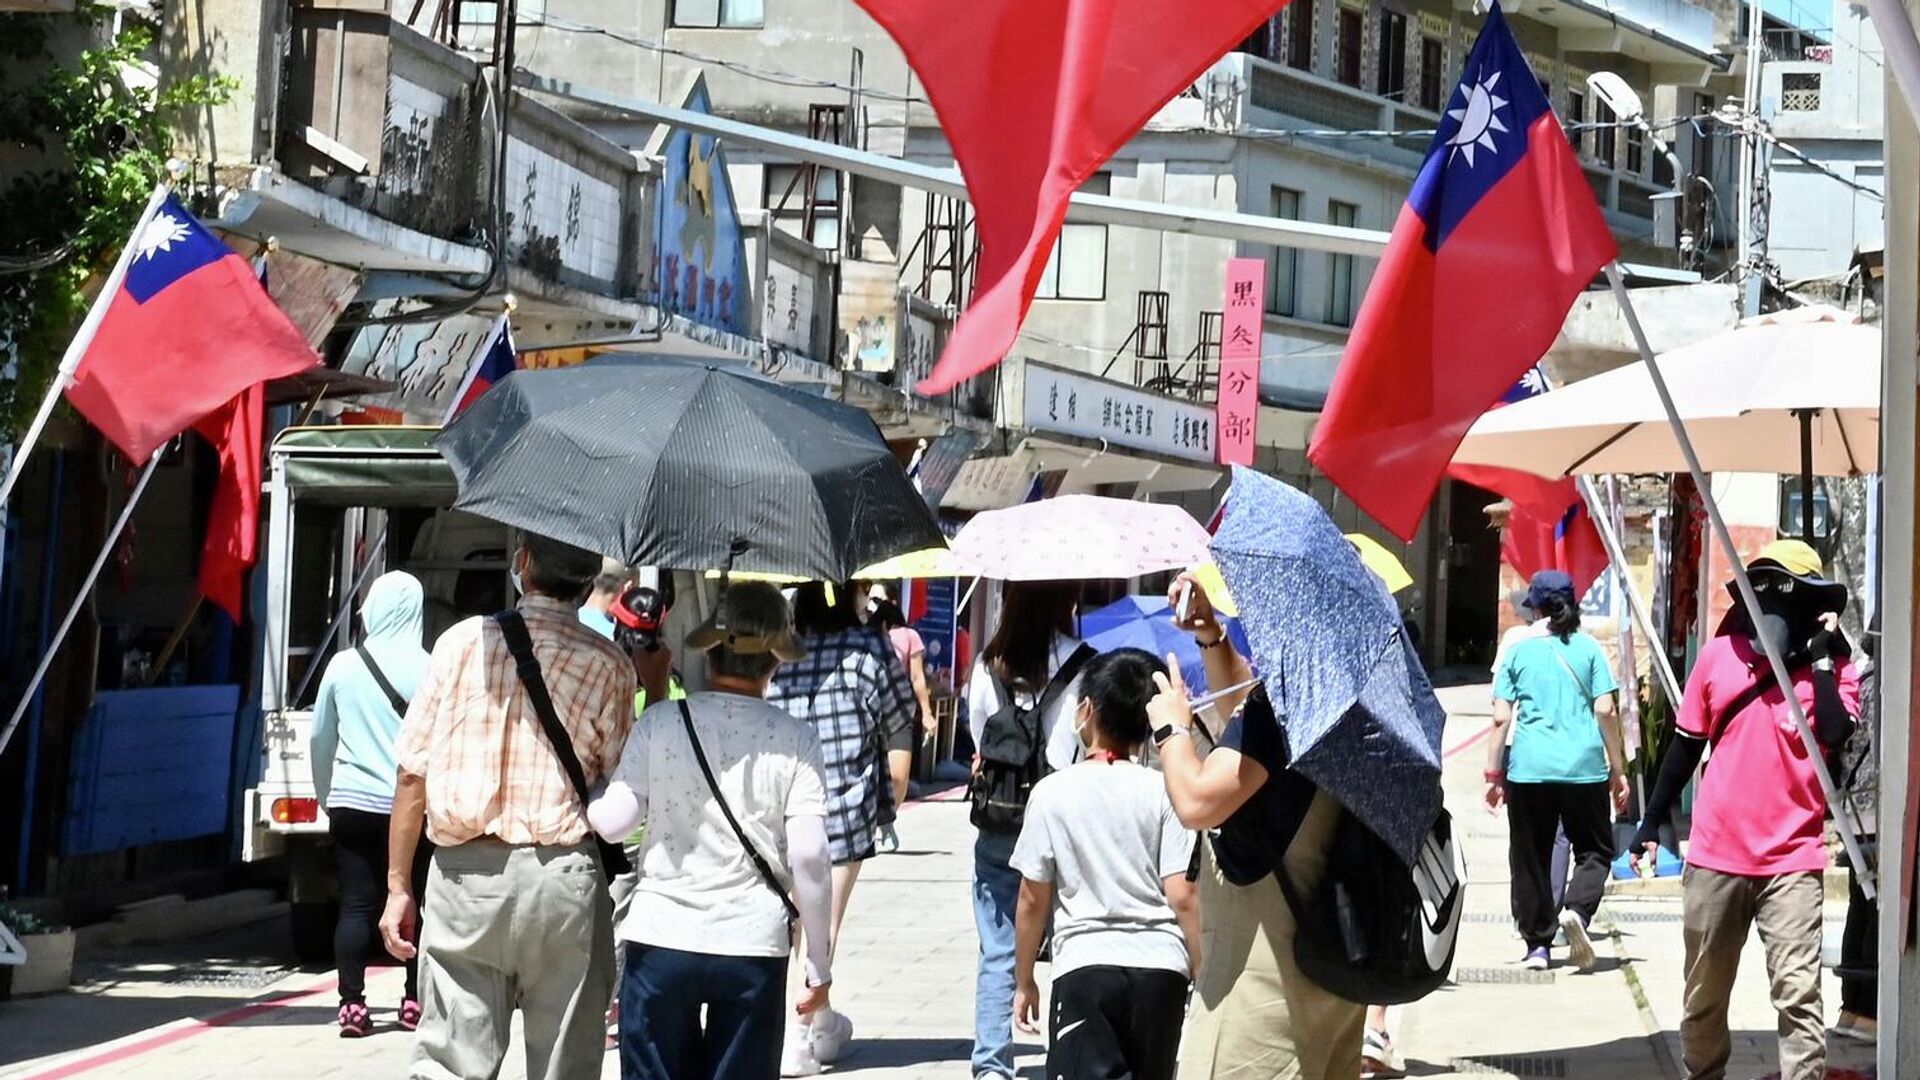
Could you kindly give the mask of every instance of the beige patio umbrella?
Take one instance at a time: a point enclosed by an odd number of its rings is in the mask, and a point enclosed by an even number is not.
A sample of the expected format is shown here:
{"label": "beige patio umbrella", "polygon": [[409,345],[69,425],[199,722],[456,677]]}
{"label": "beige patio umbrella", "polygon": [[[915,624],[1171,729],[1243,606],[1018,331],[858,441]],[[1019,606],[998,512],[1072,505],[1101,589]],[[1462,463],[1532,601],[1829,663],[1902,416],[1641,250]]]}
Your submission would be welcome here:
{"label": "beige patio umbrella", "polygon": [[[1746,319],[1730,331],[1661,355],[1658,362],[1706,471],[1774,472],[1804,477],[1861,475],[1878,469],[1881,351],[1879,330],[1834,307],[1813,306]],[[1687,466],[1645,366],[1636,363],[1485,414],[1471,429],[1455,455],[1455,463],[1502,466],[1549,476],[1685,471]]]}

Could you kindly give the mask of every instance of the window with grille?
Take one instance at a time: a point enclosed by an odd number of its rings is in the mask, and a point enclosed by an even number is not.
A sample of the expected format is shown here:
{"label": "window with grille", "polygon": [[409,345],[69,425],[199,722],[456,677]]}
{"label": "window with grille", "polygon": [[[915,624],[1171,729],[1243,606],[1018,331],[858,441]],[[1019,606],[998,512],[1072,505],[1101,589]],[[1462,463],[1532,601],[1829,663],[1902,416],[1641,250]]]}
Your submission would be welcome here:
{"label": "window with grille", "polygon": [[677,28],[761,28],[764,24],[764,0],[672,0],[672,25]]}
{"label": "window with grille", "polygon": [[1403,100],[1406,89],[1407,20],[1405,14],[1384,9],[1381,13],[1378,36],[1379,52],[1377,63],[1377,94],[1395,100]]}
{"label": "window with grille", "polygon": [[1643,175],[1645,167],[1645,134],[1639,126],[1635,125],[1625,128],[1625,171],[1636,176]]}
{"label": "window with grille", "polygon": [[1313,0],[1293,0],[1284,11],[1286,32],[1285,53],[1285,62],[1287,66],[1300,70],[1311,70],[1313,65]]}
{"label": "window with grille", "polygon": [[1442,108],[1445,91],[1445,45],[1439,38],[1423,37],[1421,42],[1420,107],[1429,111],[1437,112]]}
{"label": "window with grille", "polygon": [[806,235],[807,181],[808,165],[768,164],[763,167],[763,208],[768,211],[776,226],[795,236],[800,236],[819,247],[833,250],[839,246],[840,227],[839,172],[819,167],[814,170],[813,214],[812,235]]}
{"label": "window with grille", "polygon": [[1604,101],[1595,101],[1594,106],[1594,122],[1599,125],[1593,131],[1593,156],[1601,164],[1609,168],[1613,167],[1616,155],[1617,128],[1613,126],[1617,121],[1617,116]]}
{"label": "window with grille", "polygon": [[1361,12],[1339,5],[1337,12],[1335,43],[1337,81],[1355,88],[1361,86],[1364,17]]}
{"label": "window with grille", "polygon": [[[1271,261],[1265,309],[1272,314],[1291,317],[1297,313],[1299,251],[1293,248],[1275,247]],[[1298,220],[1300,215],[1301,192],[1278,187],[1273,187],[1271,196],[1272,216],[1279,219]]]}
{"label": "window with grille", "polygon": [[[1035,299],[1074,300],[1103,300],[1105,293],[1107,266],[1108,230],[1106,225],[1070,222],[1063,225],[1035,293]],[[1097,173],[1078,189],[1084,194],[1110,195],[1110,173]]]}
{"label": "window with grille", "polygon": [[1810,112],[1819,111],[1821,107],[1821,74],[1816,72],[1790,72],[1782,74],[1779,110],[1785,112]]}
{"label": "window with grille", "polygon": [[1573,89],[1570,85],[1566,111],[1566,120],[1567,136],[1577,156],[1585,157],[1588,153],[1588,132],[1582,127],[1587,121],[1587,99],[1584,91]]}
{"label": "window with grille", "polygon": [[[1329,288],[1326,321],[1335,325],[1348,326],[1352,324],[1355,311],[1354,282],[1354,256],[1342,254],[1330,255]],[[1358,206],[1330,200],[1328,222],[1333,226],[1352,227],[1357,225]]]}

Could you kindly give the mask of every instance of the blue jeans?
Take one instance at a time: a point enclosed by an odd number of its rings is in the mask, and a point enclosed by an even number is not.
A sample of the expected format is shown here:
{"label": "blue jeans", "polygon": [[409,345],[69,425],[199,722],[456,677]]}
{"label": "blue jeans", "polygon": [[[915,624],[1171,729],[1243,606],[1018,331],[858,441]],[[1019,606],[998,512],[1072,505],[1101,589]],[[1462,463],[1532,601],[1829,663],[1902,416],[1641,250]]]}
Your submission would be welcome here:
{"label": "blue jeans", "polygon": [[1015,919],[1021,875],[1009,865],[1017,835],[980,832],[976,840],[972,890],[974,914],[980,945],[976,991],[976,1036],[971,1060],[974,1073],[989,1073],[1008,1078],[1014,1077],[1012,1010],[1015,987]]}
{"label": "blue jeans", "polygon": [[718,956],[628,943],[620,994],[619,1049],[622,1080],[778,1080],[784,1036],[786,958]]}

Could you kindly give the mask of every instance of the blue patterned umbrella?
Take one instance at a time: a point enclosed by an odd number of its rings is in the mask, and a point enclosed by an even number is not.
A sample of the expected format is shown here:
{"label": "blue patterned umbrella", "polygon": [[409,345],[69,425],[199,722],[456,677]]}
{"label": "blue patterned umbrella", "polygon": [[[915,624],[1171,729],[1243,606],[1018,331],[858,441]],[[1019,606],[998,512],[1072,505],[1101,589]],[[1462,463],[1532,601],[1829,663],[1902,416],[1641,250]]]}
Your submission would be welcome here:
{"label": "blue patterned umbrella", "polygon": [[1411,864],[1441,807],[1441,741],[1445,715],[1403,629],[1398,610],[1383,586],[1316,500],[1285,484],[1244,468],[1235,468],[1225,517],[1211,548],[1238,606],[1254,664],[1282,722],[1293,766],[1340,802]]}

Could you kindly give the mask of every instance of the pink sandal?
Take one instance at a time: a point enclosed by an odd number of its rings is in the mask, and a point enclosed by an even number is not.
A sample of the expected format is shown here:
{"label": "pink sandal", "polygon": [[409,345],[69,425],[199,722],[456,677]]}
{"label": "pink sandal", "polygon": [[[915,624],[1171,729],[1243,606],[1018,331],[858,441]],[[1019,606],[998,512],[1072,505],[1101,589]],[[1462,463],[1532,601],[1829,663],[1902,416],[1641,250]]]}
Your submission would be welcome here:
{"label": "pink sandal", "polygon": [[364,1002],[347,1002],[340,1006],[337,1019],[341,1038],[362,1038],[371,1034],[371,1017],[370,1012]]}
{"label": "pink sandal", "polygon": [[423,1011],[421,1004],[416,998],[405,998],[400,1006],[399,1015],[399,1024],[402,1029],[409,1032],[417,1030],[421,1020]]}

